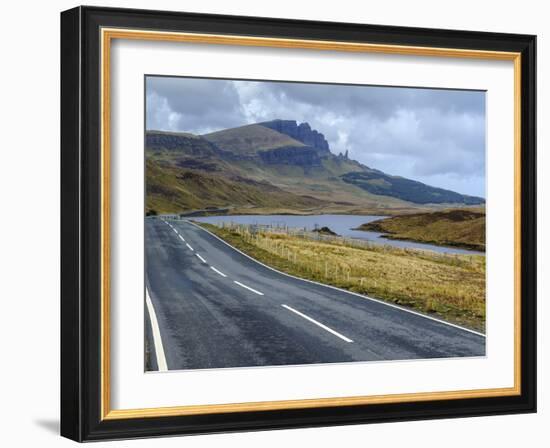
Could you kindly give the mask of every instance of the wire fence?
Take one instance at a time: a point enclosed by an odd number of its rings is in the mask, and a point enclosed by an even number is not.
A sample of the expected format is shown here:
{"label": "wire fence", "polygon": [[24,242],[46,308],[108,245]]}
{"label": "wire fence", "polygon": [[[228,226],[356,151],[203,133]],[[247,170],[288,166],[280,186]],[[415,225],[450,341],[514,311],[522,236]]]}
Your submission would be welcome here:
{"label": "wire fence", "polygon": [[291,227],[284,224],[275,223],[269,224],[245,224],[225,221],[214,224],[219,227],[239,234],[245,241],[250,242],[259,243],[259,238],[254,237],[263,234],[275,236],[278,235],[298,238],[311,241],[322,242],[360,249],[365,249],[380,252],[384,252],[422,256],[427,256],[431,259],[439,259],[447,264],[462,264],[466,262],[472,263],[476,262],[475,256],[470,256],[459,254],[446,253],[420,249],[403,247],[397,247],[390,244],[383,244],[361,239],[323,233],[317,225],[314,230],[309,230],[305,227]]}
{"label": "wire fence", "polygon": [[[306,240],[336,244],[354,248],[372,250],[372,251],[421,256],[429,257],[431,259],[438,259],[447,264],[453,264],[458,265],[466,263],[471,264],[479,262],[479,255],[473,255],[459,254],[444,252],[438,252],[427,249],[404,247],[400,247],[390,244],[385,244],[362,239],[329,234],[323,233],[317,224],[312,231],[306,227],[293,227],[289,226],[283,221],[274,221],[268,224],[252,223],[237,223],[233,221],[222,221],[215,223],[209,223],[218,227],[240,234],[247,242],[252,242],[252,237],[259,234],[282,235],[292,237],[297,237]],[[189,217],[184,217],[177,215],[164,216],[164,219],[175,220],[189,220]],[[259,243],[256,238],[255,243]]]}

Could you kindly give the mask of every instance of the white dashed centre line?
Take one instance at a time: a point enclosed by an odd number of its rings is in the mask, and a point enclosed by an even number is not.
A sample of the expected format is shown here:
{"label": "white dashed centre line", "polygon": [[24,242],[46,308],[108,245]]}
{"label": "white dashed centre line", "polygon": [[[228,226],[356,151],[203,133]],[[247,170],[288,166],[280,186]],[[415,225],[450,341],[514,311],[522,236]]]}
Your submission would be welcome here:
{"label": "white dashed centre line", "polygon": [[345,341],[349,343],[353,342],[353,340],[352,340],[321,323],[302,313],[284,304],[281,306],[290,311],[311,322],[323,329]]}
{"label": "white dashed centre line", "polygon": [[180,235],[178,235],[180,239],[184,242],[185,242],[185,239]]}
{"label": "white dashed centre line", "polygon": [[206,263],[206,261],[200,254],[196,253],[196,256],[204,263]]}
{"label": "white dashed centre line", "polygon": [[264,295],[263,293],[256,290],[244,284],[237,281],[235,281],[233,282],[240,286],[255,293],[256,294],[263,296]]}
{"label": "white dashed centre line", "polygon": [[226,275],[214,267],[212,266],[210,266],[211,269],[218,274],[225,278],[226,277],[227,277]]}
{"label": "white dashed centre line", "polygon": [[195,251],[194,250],[187,242],[186,245],[191,251]]}

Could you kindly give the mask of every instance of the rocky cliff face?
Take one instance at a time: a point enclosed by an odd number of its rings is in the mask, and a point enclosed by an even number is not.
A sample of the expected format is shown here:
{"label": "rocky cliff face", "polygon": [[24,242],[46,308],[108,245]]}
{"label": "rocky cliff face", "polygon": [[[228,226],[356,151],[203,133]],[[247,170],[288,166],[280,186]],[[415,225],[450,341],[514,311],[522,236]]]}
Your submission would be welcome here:
{"label": "rocky cliff face", "polygon": [[316,149],[308,146],[303,147],[283,147],[259,152],[258,155],[264,164],[273,165],[287,165],[300,166],[306,169],[313,167],[317,167],[321,166],[321,159]]}
{"label": "rocky cliff face", "polygon": [[188,134],[181,134],[157,131],[149,131],[146,133],[145,144],[147,149],[156,150],[182,151],[189,155],[198,156],[213,156],[218,152],[217,147],[204,139]]}
{"label": "rocky cliff face", "polygon": [[314,148],[322,154],[329,154],[330,150],[329,145],[323,134],[315,130],[312,130],[308,123],[303,123],[299,124],[294,120],[282,120],[279,119],[259,124],[269,128],[286,135],[305,144],[306,145]]}

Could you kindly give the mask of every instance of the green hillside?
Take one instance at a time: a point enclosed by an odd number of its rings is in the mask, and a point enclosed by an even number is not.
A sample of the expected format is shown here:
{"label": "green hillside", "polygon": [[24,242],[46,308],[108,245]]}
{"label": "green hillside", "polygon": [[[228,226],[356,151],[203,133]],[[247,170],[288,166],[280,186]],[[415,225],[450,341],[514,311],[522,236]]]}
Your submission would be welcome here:
{"label": "green hillside", "polygon": [[385,233],[386,238],[410,240],[448,246],[454,246],[485,251],[485,230],[486,226],[485,211],[481,209],[453,209],[428,213],[421,213],[398,216],[375,221],[361,225],[357,230],[373,231]]}
{"label": "green hillside", "polygon": [[201,137],[192,134],[184,133],[169,133],[157,131],[149,131],[146,135],[146,145],[145,152],[147,160],[161,162],[170,166],[185,169],[192,169],[209,172],[232,172],[231,166],[225,162],[222,152],[214,145]]}
{"label": "green hillside", "polygon": [[356,185],[365,190],[374,194],[393,197],[419,204],[450,204],[452,203],[470,205],[478,205],[486,202],[482,198],[464,195],[448,190],[429,186],[420,182],[408,179],[398,176],[391,176],[377,170],[365,170],[362,172],[356,172],[344,174],[342,178],[345,182]]}
{"label": "green hillside", "polygon": [[[240,178],[262,183],[269,183],[295,196],[308,196],[316,199],[325,206],[319,211],[350,213],[361,213],[381,207],[390,207],[409,208],[409,204],[394,198],[376,196],[342,181],[339,176],[344,173],[363,169],[359,163],[342,157],[320,157],[309,148],[305,152],[295,151],[288,151],[288,147],[283,147],[260,151],[255,154],[236,154],[222,149],[200,136],[184,133],[170,133],[155,131],[148,131],[146,137],[146,160],[157,162],[166,167],[216,175],[223,178]],[[166,202],[181,208],[179,212],[197,208],[197,203],[186,196],[175,202],[171,199]],[[280,159],[271,164],[262,157],[271,150]],[[292,201],[285,208],[299,213],[301,202]],[[266,128],[267,133],[276,132]],[[257,210],[263,213],[270,210]],[[279,142],[286,141],[282,137]],[[148,180],[151,174],[147,172]]]}
{"label": "green hillside", "polygon": [[284,147],[302,147],[306,145],[285,135],[263,126],[257,124],[253,124],[229,129],[203,135],[203,138],[219,147],[220,149],[233,152],[237,154],[254,154],[259,151]]}
{"label": "green hillside", "polygon": [[298,196],[280,189],[266,182],[259,182],[239,177],[229,178],[175,167],[168,164],[148,159],[146,163],[146,212],[154,211],[158,214],[175,213],[186,211],[213,208],[258,207],[278,209],[291,208],[297,210],[320,207],[324,204],[316,198]]}

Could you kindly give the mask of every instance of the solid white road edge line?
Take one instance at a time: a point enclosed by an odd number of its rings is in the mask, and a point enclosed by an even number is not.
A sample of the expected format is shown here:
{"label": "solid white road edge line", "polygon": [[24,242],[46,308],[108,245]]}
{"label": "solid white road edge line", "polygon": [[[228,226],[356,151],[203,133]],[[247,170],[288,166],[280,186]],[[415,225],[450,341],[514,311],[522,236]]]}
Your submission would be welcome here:
{"label": "solid white road edge line", "polygon": [[195,251],[194,250],[187,242],[186,245],[191,251]]}
{"label": "solid white road edge line", "polygon": [[259,261],[236,248],[208,230],[192,222],[186,220],[186,222],[200,229],[209,234],[237,252],[266,268],[285,276],[306,282],[333,289],[384,305],[396,309],[412,314],[455,328],[461,330],[486,338],[485,334],[454,324],[409,309],[361,294],[346,290],[330,285],[324,284],[311,280],[305,279],[288,274],[278,270]]}
{"label": "solid white road edge line", "polygon": [[150,318],[152,333],[154,344],[155,350],[158,369],[160,371],[167,371],[168,369],[166,360],[161,336],[157,318],[149,293],[146,287],[146,303],[148,311]]}
{"label": "solid white road edge line", "polygon": [[204,263],[206,263],[206,261],[200,254],[196,253],[196,256]]}
{"label": "solid white road edge line", "polygon": [[180,239],[184,242],[185,242],[185,239],[180,235],[178,235]]}
{"label": "solid white road edge line", "polygon": [[244,284],[237,281],[235,281],[233,282],[240,286],[257,294],[262,296],[264,295],[263,293],[256,290]]}
{"label": "solid white road edge line", "polygon": [[217,273],[223,277],[227,277],[227,275],[226,275],[214,267],[212,266],[209,267],[213,270],[213,271]]}
{"label": "solid white road edge line", "polygon": [[306,315],[296,310],[291,307],[284,304],[281,306],[290,311],[311,322],[323,329],[338,337],[343,340],[349,343],[353,342],[353,340],[352,340],[321,323]]}

